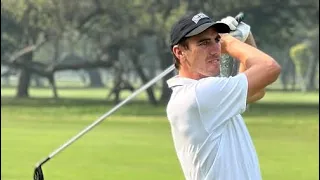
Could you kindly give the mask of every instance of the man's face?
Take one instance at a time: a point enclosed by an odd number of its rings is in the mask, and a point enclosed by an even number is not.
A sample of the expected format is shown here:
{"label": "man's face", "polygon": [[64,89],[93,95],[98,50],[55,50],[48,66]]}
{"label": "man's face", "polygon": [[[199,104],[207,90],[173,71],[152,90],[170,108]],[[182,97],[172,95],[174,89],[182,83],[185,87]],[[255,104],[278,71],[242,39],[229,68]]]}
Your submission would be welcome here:
{"label": "man's face", "polygon": [[209,28],[201,33],[195,36],[193,36],[187,39],[188,48],[181,48],[181,54],[183,54],[180,59],[181,65],[186,70],[193,74],[197,74],[199,78],[219,75],[220,71],[220,57],[221,53],[220,36],[213,28]]}

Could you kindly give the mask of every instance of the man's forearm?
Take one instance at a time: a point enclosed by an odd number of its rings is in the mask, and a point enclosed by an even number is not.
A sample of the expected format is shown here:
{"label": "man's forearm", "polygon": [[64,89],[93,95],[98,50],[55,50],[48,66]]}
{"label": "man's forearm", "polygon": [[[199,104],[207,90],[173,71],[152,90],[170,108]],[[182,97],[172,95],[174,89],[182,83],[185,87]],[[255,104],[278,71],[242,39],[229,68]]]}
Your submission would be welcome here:
{"label": "man's forearm", "polygon": [[245,42],[246,43],[256,48],[257,48],[257,46],[254,38],[251,32],[250,32]]}
{"label": "man's forearm", "polygon": [[[248,96],[247,103],[252,103],[257,101],[263,98],[265,94],[265,89],[262,89],[255,94],[249,97]],[[256,48],[257,48],[257,46],[254,38],[251,32],[250,32],[248,37],[245,42],[245,43],[250,45]],[[239,70],[239,72],[244,72],[246,69],[245,65],[242,63],[240,63]]]}
{"label": "man's forearm", "polygon": [[263,89],[253,95],[247,98],[247,104],[256,102],[257,101],[263,98],[265,94],[265,90]]}
{"label": "man's forearm", "polygon": [[[257,46],[254,38],[251,32],[250,32],[246,40],[245,39],[245,43],[250,45],[256,48],[257,48]],[[247,69],[243,63],[240,63],[239,68],[239,72],[243,72]]]}

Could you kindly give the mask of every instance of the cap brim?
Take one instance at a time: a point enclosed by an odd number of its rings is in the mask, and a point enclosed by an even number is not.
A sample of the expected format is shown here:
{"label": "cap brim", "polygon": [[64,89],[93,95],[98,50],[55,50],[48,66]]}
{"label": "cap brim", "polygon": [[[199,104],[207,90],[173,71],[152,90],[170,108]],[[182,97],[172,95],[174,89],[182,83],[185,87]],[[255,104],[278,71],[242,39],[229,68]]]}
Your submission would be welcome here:
{"label": "cap brim", "polygon": [[190,37],[201,33],[210,27],[214,27],[218,33],[229,33],[231,31],[228,25],[227,25],[223,23],[218,22],[216,23],[205,23],[201,25],[194,29],[185,36],[186,37]]}

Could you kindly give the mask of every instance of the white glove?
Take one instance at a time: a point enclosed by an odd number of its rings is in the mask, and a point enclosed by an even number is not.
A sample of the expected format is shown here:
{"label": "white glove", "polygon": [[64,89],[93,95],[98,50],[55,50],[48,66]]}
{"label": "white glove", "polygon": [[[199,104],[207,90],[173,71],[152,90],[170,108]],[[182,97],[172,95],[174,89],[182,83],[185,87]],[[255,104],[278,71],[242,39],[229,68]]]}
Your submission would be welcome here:
{"label": "white glove", "polygon": [[233,17],[229,16],[227,17],[222,19],[220,22],[224,23],[229,26],[229,27],[231,30],[230,35],[231,35],[236,38],[244,42],[247,38],[249,36],[251,27],[247,24],[243,22],[238,23],[238,21]]}
{"label": "white glove", "polygon": [[236,30],[237,27],[239,23],[238,22],[234,17],[228,16],[226,17],[220,20],[222,21],[219,21],[227,25],[228,25],[231,30],[232,31]]}

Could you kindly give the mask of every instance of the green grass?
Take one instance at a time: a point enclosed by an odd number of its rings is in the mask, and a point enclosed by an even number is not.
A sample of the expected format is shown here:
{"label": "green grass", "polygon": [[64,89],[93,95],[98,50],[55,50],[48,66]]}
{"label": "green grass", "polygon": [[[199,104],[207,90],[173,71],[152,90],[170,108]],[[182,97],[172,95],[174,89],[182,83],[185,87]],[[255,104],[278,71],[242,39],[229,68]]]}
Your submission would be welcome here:
{"label": "green grass", "polygon": [[[140,101],[127,104],[95,128],[43,166],[45,180],[86,180],[90,179],[99,180],[147,180],[151,179],[162,180],[184,180],[174,150],[171,137],[170,128],[165,115],[165,105],[153,106]],[[81,99],[74,97],[69,97],[68,99],[54,100],[45,96],[41,98],[20,100],[4,96],[1,100],[1,179],[8,180],[19,180],[32,179],[34,164],[43,158],[79,132],[112,107],[113,105],[103,100],[91,100],[87,97],[98,92],[91,90],[86,90],[87,99]],[[306,94],[292,93],[284,95],[272,91],[259,103],[251,105],[249,110],[243,115],[245,119],[257,150],[264,180],[312,180],[319,179],[318,171],[319,165],[319,141],[318,94]],[[74,94],[75,90],[69,90],[68,94]]]}
{"label": "green grass", "polygon": [[[273,92],[268,94],[263,98],[262,102],[281,103],[319,103],[319,93],[317,92],[308,93],[294,92],[285,92],[287,96],[283,96],[283,92]],[[87,99],[93,99],[98,100],[105,99],[109,93],[109,88],[61,88],[57,90],[60,98],[70,98],[74,99],[78,98]],[[53,97],[53,91],[49,88],[37,88],[33,87],[29,89],[30,97],[39,98],[49,98]],[[15,96],[16,92],[16,89],[12,87],[1,87],[1,96],[10,97]],[[138,99],[143,100],[147,99],[147,95],[145,92],[140,94],[135,98]],[[123,91],[121,94],[121,98],[124,99],[132,93],[129,91]],[[155,90],[156,94],[156,98],[160,96],[160,92],[157,90]]]}
{"label": "green grass", "polygon": [[[59,98],[70,98],[74,99],[78,98],[87,99],[107,99],[105,98],[109,95],[110,89],[108,88],[61,88],[59,89],[58,90],[58,94]],[[38,88],[32,87],[34,88],[30,88],[29,93],[30,97],[39,98],[48,98],[53,97],[53,93],[51,89],[49,88]],[[1,96],[11,97],[16,95],[16,89],[12,87],[7,87],[3,88],[2,86],[1,91]],[[123,99],[130,95],[132,91],[124,91],[120,93],[122,99]],[[137,96],[137,99],[144,99],[148,98],[146,93],[142,93]],[[156,96],[159,97],[159,91],[156,91]]]}

